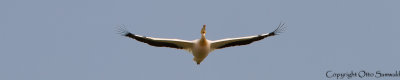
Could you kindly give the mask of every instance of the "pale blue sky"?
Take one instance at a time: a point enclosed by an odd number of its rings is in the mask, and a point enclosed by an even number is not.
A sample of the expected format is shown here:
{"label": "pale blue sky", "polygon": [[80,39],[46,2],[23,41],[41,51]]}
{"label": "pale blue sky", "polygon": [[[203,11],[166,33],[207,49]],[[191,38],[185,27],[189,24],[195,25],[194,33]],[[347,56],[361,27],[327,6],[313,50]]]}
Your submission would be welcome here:
{"label": "pale blue sky", "polygon": [[[122,0],[0,0],[0,80],[278,80],[319,80],[326,79],[325,72],[329,70],[337,72],[343,72],[365,70],[373,72],[379,70],[385,72],[392,72],[399,70],[400,26],[400,11],[399,0],[241,0]],[[231,37],[238,37],[262,34],[272,31],[281,21],[286,22],[289,27],[282,35],[271,37],[247,46],[235,47],[214,51],[198,67],[192,60],[192,55],[185,51],[168,48],[156,48],[119,35],[115,30],[115,26],[123,24],[133,33],[148,36],[166,38],[177,38],[191,40],[199,38],[202,24],[207,24],[207,38],[213,40]],[[400,78],[380,78],[388,80],[400,79]],[[358,80],[361,78],[355,78],[351,80]],[[377,78],[365,78],[373,80]]]}

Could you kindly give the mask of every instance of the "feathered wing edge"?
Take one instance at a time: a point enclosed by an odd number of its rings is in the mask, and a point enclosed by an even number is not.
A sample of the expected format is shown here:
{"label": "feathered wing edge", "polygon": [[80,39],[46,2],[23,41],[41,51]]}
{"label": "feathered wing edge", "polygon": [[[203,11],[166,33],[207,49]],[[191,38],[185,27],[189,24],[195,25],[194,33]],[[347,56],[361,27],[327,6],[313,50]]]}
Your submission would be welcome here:
{"label": "feathered wing edge", "polygon": [[212,40],[211,47],[213,50],[216,49],[220,49],[228,47],[238,46],[250,44],[250,43],[261,40],[267,37],[272,36],[278,35],[278,34],[283,32],[285,29],[286,28],[285,23],[283,23],[281,22],[276,29],[272,32],[265,34],[258,35],[256,36],[252,36],[236,38],[231,38],[223,39],[219,40],[213,41]]}
{"label": "feathered wing edge", "polygon": [[191,41],[177,39],[173,39],[159,38],[146,37],[144,36],[136,35],[127,30],[127,28],[123,25],[120,26],[118,26],[118,30],[117,31],[122,35],[136,40],[147,44],[152,46],[159,47],[166,47],[180,49],[184,49],[190,51],[191,51],[190,48],[195,44]]}

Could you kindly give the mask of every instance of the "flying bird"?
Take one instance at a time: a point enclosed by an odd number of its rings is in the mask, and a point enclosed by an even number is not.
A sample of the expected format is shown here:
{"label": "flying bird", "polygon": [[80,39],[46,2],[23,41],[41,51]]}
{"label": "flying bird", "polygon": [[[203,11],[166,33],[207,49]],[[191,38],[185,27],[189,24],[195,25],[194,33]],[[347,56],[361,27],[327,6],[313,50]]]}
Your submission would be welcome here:
{"label": "flying bird", "polygon": [[197,64],[198,65],[207,57],[209,53],[217,49],[221,49],[229,47],[245,45],[249,44],[253,42],[261,40],[267,37],[278,35],[280,33],[284,30],[284,23],[280,23],[277,28],[273,31],[269,33],[252,36],[243,37],[235,38],[229,38],[218,40],[210,40],[206,39],[205,35],[206,33],[206,25],[204,24],[201,30],[201,38],[196,40],[188,41],[189,40],[173,39],[161,38],[147,37],[134,34],[128,31],[125,27],[121,27],[119,28],[119,32],[124,36],[134,39],[141,42],[146,43],[149,45],[157,47],[166,47],[178,49],[182,49],[191,52],[194,57],[193,59]]}

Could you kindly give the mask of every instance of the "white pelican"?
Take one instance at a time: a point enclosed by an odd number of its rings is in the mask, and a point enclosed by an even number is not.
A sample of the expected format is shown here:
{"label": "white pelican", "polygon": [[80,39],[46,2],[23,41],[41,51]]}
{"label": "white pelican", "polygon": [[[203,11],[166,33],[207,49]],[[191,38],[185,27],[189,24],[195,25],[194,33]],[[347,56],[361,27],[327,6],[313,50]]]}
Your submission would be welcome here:
{"label": "white pelican", "polygon": [[277,34],[282,32],[284,28],[284,23],[280,23],[277,28],[273,31],[269,33],[252,36],[243,37],[235,38],[230,38],[212,41],[213,40],[207,40],[205,36],[206,32],[206,25],[204,24],[202,29],[201,32],[201,38],[196,40],[190,41],[186,40],[174,39],[159,38],[147,37],[134,34],[130,33],[127,29],[123,28],[120,27],[119,30],[122,34],[124,36],[129,37],[141,42],[146,43],[152,46],[159,47],[168,47],[173,48],[186,50],[190,52],[191,52],[194,57],[193,59],[197,64],[198,66],[208,55],[208,54],[214,50],[229,47],[235,46],[246,45],[252,43],[252,42],[261,40],[267,37],[277,35]]}

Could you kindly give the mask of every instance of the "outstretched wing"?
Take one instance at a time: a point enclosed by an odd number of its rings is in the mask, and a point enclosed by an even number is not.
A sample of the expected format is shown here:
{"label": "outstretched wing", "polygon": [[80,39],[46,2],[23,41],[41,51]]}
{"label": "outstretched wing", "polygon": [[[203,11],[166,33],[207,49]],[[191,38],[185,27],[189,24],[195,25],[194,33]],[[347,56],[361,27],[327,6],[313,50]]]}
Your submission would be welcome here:
{"label": "outstretched wing", "polygon": [[159,47],[166,47],[179,49],[183,49],[187,50],[191,48],[192,47],[194,43],[191,41],[176,39],[157,38],[148,37],[137,35],[131,33],[126,29],[122,27],[121,28],[120,26],[119,31],[122,35],[136,40],[141,42],[146,43],[152,46]]}
{"label": "outstretched wing", "polygon": [[257,41],[261,40],[267,37],[278,35],[278,33],[281,33],[284,29],[285,28],[284,25],[285,25],[284,23],[280,23],[278,27],[279,28],[277,28],[272,32],[265,34],[258,35],[256,36],[252,36],[236,38],[230,38],[224,39],[213,41],[211,43],[211,48],[214,49],[220,49],[228,47],[237,46],[246,45],[251,43]]}

